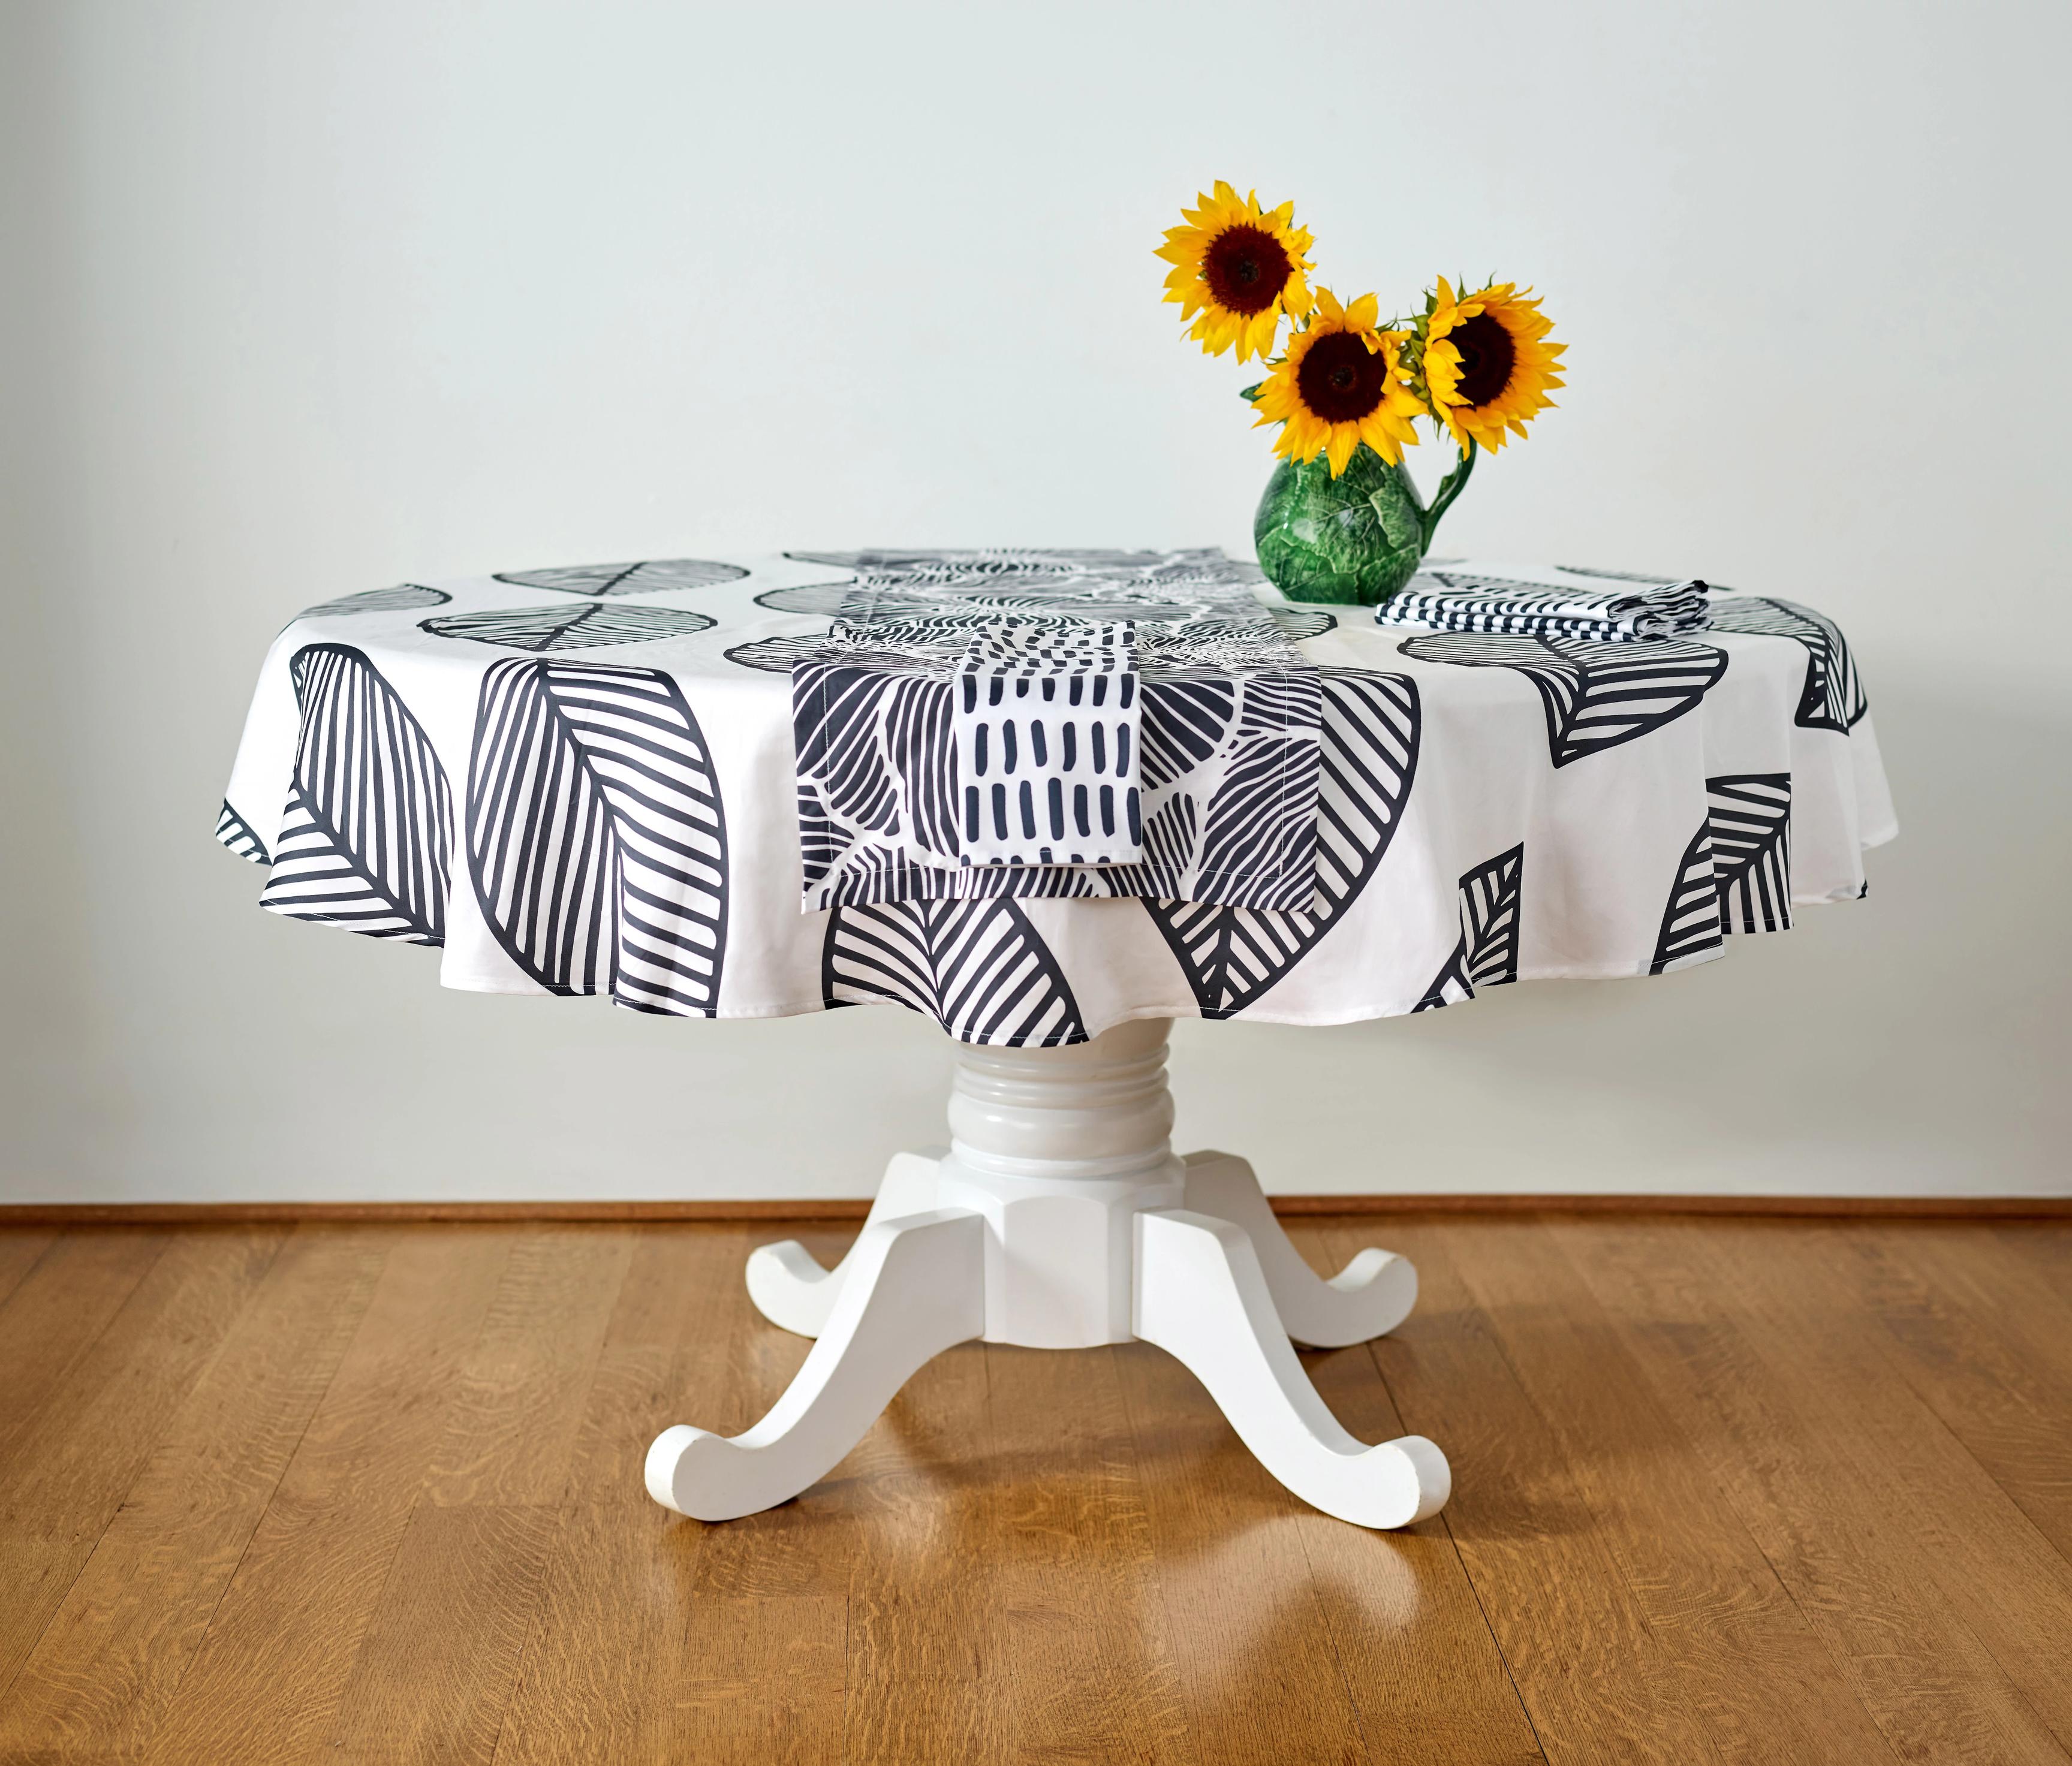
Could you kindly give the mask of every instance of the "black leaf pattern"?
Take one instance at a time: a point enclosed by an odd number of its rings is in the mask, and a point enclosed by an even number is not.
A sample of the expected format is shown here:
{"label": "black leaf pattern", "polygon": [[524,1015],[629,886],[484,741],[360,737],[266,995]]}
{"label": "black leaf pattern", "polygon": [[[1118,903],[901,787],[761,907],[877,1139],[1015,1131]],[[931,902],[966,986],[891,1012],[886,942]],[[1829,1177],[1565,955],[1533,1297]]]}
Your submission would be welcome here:
{"label": "black leaf pattern", "polygon": [[[952,800],[952,686],[948,679],[919,674],[887,674],[874,669],[836,664],[800,678],[817,688],[808,716],[796,722],[796,769],[803,795],[810,786],[815,795],[813,812],[831,824],[845,821],[887,842],[905,841],[942,862],[955,863],[958,848]],[[809,882],[826,873],[808,864],[805,874]]]}
{"label": "black leaf pattern", "polygon": [[728,923],[730,881],[724,809],[703,734],[676,680],[664,672],[610,664],[508,659],[486,671],[479,703],[467,805],[468,854],[475,892],[488,926],[516,963],[548,991],[565,995],[604,992],[630,1008],[679,1016],[716,1013]]}
{"label": "black leaf pattern", "polygon": [[214,836],[229,850],[247,860],[265,866],[272,862],[261,839],[226,799],[223,802]]}
{"label": "black leaf pattern", "polygon": [[1318,674],[1307,670],[1245,679],[1237,749],[1207,807],[1198,860],[1203,875],[1217,877],[1281,877],[1288,881],[1277,898],[1249,904],[1275,912],[1305,911],[1314,906],[1314,870],[1322,764],[1322,684]]}
{"label": "black leaf pattern", "polygon": [[541,607],[488,610],[434,618],[420,622],[421,629],[435,636],[483,643],[537,654],[656,640],[687,635],[709,628],[716,621],[699,613],[668,608],[615,606],[599,602],[586,605],[557,605]]}
{"label": "black leaf pattern", "polygon": [[1708,816],[1684,851],[1665,909],[1649,973],[1659,975],[1720,948],[1725,933],[1788,930],[1791,922],[1789,840],[1790,775],[1782,774],[1719,776],[1708,780]]}
{"label": "black leaf pattern", "polygon": [[676,559],[548,569],[495,573],[494,580],[517,586],[545,589],[594,598],[659,593],[672,589],[705,587],[738,580],[750,574],[743,567],[717,561],[689,559]]}
{"label": "black leaf pattern", "polygon": [[1272,606],[1268,610],[1285,636],[1295,642],[1324,635],[1337,628],[1339,622],[1336,615],[1319,609]]}
{"label": "black leaf pattern", "polygon": [[1229,1018],[1256,1002],[1323,937],[1363,889],[1388,848],[1414,780],[1421,737],[1421,709],[1415,683],[1407,676],[1324,667],[1318,671],[1323,700],[1317,814],[1316,890],[1313,906],[1300,911],[1277,912],[1202,903],[1146,901],[1143,904],[1183,969],[1203,1017]]}
{"label": "black leaf pattern", "polygon": [[297,618],[301,618],[400,610],[443,605],[450,602],[452,597],[444,591],[421,585],[409,584],[349,594],[305,609]]}
{"label": "black leaf pattern", "polygon": [[1141,719],[1140,774],[1142,788],[1148,792],[1162,790],[1207,760],[1223,743],[1237,708],[1238,684],[1227,676],[1168,683],[1145,696]]}
{"label": "black leaf pattern", "polygon": [[1157,867],[1167,875],[1178,876],[1185,872],[1193,860],[1198,835],[1199,811],[1192,793],[1178,792],[1172,796],[1145,822],[1142,844],[1146,867]]}
{"label": "black leaf pattern", "polygon": [[1523,848],[1522,843],[1462,876],[1457,886],[1462,937],[1450,957],[1413,1012],[1433,1009],[1473,998],[1482,988],[1515,982],[1518,975]]}
{"label": "black leaf pattern", "polygon": [[1088,1040],[1079,1009],[1056,958],[1013,901],[952,900],[841,907],[831,912],[823,955],[823,992],[829,1004],[892,1000],[927,1016],[964,1042],[1010,1046],[1054,1046]]}
{"label": "black leaf pattern", "polygon": [[777,612],[832,618],[841,615],[845,605],[858,587],[853,579],[797,585],[758,593],[753,598],[756,605]]}
{"label": "black leaf pattern", "polygon": [[321,643],[304,647],[291,658],[289,670],[302,715],[293,778],[261,905],[277,914],[432,947],[443,943],[452,832],[451,796],[447,780],[426,734],[394,690],[361,651],[343,645]]}
{"label": "black leaf pattern", "polygon": [[1799,641],[1808,651],[1807,672],[1794,721],[1798,726],[1848,733],[1868,713],[1868,700],[1848,646],[1838,626],[1823,615],[1794,602],[1768,598],[1737,597],[1712,604],[1710,622],[1714,630],[1739,634],[1787,637]]}
{"label": "black leaf pattern", "polygon": [[1544,703],[1552,762],[1558,768],[1658,730],[1695,708],[1727,668],[1727,654],[1715,647],[1683,640],[1659,639],[1640,643],[1448,631],[1404,639],[1400,652],[1420,660],[1467,666],[1510,667],[1524,673],[1535,684]]}
{"label": "black leaf pattern", "polygon": [[1708,780],[1708,827],[1719,889],[1720,917],[1727,931],[1749,934],[1788,930],[1792,925],[1790,845],[1791,781],[1789,773],[1719,776]]}
{"label": "black leaf pattern", "polygon": [[[723,653],[727,660],[760,671],[788,674],[798,662],[816,659],[827,651],[828,641],[825,633],[779,636],[754,640],[730,647]],[[899,659],[890,652],[849,652],[857,662],[885,667]]]}
{"label": "black leaf pattern", "polygon": [[1709,819],[1698,828],[1684,852],[1665,907],[1649,974],[1662,975],[1720,948],[1723,942],[1720,888]]}

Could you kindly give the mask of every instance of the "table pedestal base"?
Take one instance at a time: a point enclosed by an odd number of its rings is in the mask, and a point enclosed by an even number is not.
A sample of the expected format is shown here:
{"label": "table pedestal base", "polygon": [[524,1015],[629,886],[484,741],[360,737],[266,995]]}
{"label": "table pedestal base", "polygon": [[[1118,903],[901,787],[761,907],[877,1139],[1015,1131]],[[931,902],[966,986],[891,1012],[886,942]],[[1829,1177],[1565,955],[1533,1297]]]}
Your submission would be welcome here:
{"label": "table pedestal base", "polygon": [[795,1241],[758,1248],[746,1266],[750,1298],[773,1323],[818,1340],[784,1396],[754,1427],[729,1439],[680,1424],[658,1435],[647,1457],[647,1488],[664,1506],[708,1522],[734,1518],[787,1501],[832,1469],[912,1374],[939,1352],[971,1338],[1043,1348],[1083,1347],[1142,1338],[1168,1351],[1194,1371],[1254,1455],[1291,1491],[1322,1511],[1365,1526],[1400,1527],[1437,1512],[1451,1489],[1445,1456],[1421,1435],[1367,1446],[1339,1425],[1303,1372],[1291,1342],[1341,1347],[1386,1333],[1408,1314],[1416,1295],[1415,1269],[1393,1253],[1369,1248],[1330,1280],[1316,1276],[1286,1238],[1246,1162],[1219,1152],[1173,1156],[1165,1063],[1168,1021],[1126,1023],[1083,1045],[1050,1050],[959,1046],[948,1149],[894,1156],[859,1238],[835,1270],[824,1270]]}

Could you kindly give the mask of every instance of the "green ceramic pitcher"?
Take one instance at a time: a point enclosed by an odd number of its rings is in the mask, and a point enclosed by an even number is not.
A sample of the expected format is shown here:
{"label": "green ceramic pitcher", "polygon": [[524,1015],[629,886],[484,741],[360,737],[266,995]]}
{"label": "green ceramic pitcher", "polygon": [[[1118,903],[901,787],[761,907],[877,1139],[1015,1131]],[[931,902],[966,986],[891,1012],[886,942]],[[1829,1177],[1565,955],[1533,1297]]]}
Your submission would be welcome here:
{"label": "green ceramic pitcher", "polygon": [[1254,535],[1259,565],[1270,581],[1290,601],[1377,606],[1400,590],[1416,573],[1432,542],[1440,520],[1465,485],[1474,462],[1473,443],[1427,506],[1407,470],[1362,444],[1335,480],[1324,454],[1308,462],[1281,461],[1270,478],[1255,516]]}

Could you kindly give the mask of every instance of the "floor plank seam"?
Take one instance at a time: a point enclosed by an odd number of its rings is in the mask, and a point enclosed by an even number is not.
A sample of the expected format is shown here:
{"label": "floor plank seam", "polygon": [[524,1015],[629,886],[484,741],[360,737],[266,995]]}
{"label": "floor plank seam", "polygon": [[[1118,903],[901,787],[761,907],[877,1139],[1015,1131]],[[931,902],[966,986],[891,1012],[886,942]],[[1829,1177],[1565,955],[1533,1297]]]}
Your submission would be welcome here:
{"label": "floor plank seam", "polygon": [[67,1234],[63,1228],[53,1231],[43,1249],[20,1271],[3,1294],[0,1294],[0,1312],[3,1312],[13,1297],[34,1275]]}
{"label": "floor plank seam", "polygon": [[[1838,1654],[1814,1612],[1799,1596],[1793,1582],[1763,1543],[1761,1529],[1727,1487],[1714,1485],[1823,1649],[1891,1756],[1901,1761],[1919,1758],[1919,1738],[1894,1731],[1905,1711],[1890,1710],[1889,1700],[1873,1698],[1875,1688],[1865,1682],[1861,1662],[1854,1652]],[[1715,1301],[1712,1323],[1731,1336],[1750,1365],[1763,1372],[1766,1390],[1788,1390],[1790,1382],[1770,1353],[1745,1330],[1730,1305]],[[1684,1279],[1720,1286],[1730,1295],[1736,1291],[1731,1271],[1715,1266],[1710,1246],[1700,1243],[1695,1263],[1683,1265]],[[1920,1582],[1918,1563],[1905,1567],[1911,1587],[1930,1596],[1938,1607],[1947,1607],[1932,1581]],[[1958,1615],[1945,1612],[1949,1621],[1975,1641],[1975,1631]],[[1984,1652],[2008,1688],[2018,1690],[1990,1652]],[[1659,1375],[1647,1372],[1648,1383],[1666,1403]]]}
{"label": "floor plank seam", "polygon": [[331,1394],[372,1308],[374,1296],[387,1267],[389,1251],[384,1251],[382,1263],[367,1284],[367,1299],[323,1389],[310,1407],[292,1446],[282,1456],[279,1470],[264,1502],[258,1505],[253,1525],[240,1546],[236,1563],[224,1579],[205,1622],[196,1631],[195,1645],[166,1694],[164,1709],[167,1714],[177,1705],[181,1689],[200,1656],[224,1603],[240,1574],[284,1482],[301,1452],[310,1429]]}
{"label": "floor plank seam", "polygon": [[[1984,1461],[1937,1402],[1935,1397],[1910,1375],[1903,1359],[1895,1357],[1891,1349],[1881,1344],[1878,1352],[1900,1385],[1911,1394],[1920,1411],[1939,1428],[1950,1442],[2005,1501],[2048,1551],[2072,1569],[2072,1559],[2029,1512],[2019,1495]],[[1881,1313],[1877,1320],[1880,1332],[1890,1337],[1891,1326]]]}
{"label": "floor plank seam", "polygon": [[[2000,1493],[2058,1559],[2072,1567],[2072,1553],[2055,1540],[2011,1486],[1973,1449],[1963,1431],[1917,1376],[1918,1352],[1910,1349],[1885,1306],[1870,1300],[1864,1308],[1875,1319],[1881,1344],[1881,1356],[1923,1411],[1931,1415],[1986,1480]],[[1954,1289],[1938,1282],[1931,1271],[1910,1264],[1910,1278],[1947,1304],[1951,1312],[1950,1322],[1973,1351],[2012,1349],[1992,1320]],[[1985,1378],[2012,1403],[2033,1416],[2035,1409],[2023,1393],[2008,1386],[1997,1373],[1988,1368],[1981,1370]]]}
{"label": "floor plank seam", "polygon": [[[76,1346],[60,1371],[60,1378],[68,1377],[87,1357],[123,1316],[160,1263],[163,1261],[178,1236],[175,1230],[158,1230],[156,1253],[145,1263],[124,1293],[121,1301],[113,1308],[97,1329]],[[3,1467],[18,1435],[0,1428],[0,1467]],[[34,1409],[17,1425],[18,1428],[33,1428],[39,1414]],[[45,1254],[56,1248],[56,1243],[70,1240],[75,1234],[66,1232]]]}
{"label": "floor plank seam", "polygon": [[[163,1427],[139,1454],[132,1478],[109,1512],[93,1545],[80,1560],[62,1595],[51,1605],[44,1623],[4,1684],[0,1684],[0,1704],[10,1697],[101,1550],[109,1531],[129,1502],[137,1477],[142,1476],[184,1406],[219,1360],[246,1313],[253,1304],[294,1231],[282,1234],[243,1308],[228,1322],[215,1348],[167,1411]],[[70,1366],[74,1368],[113,1327],[171,1248],[174,1237],[169,1234],[129,1295]]]}
{"label": "floor plank seam", "polygon": [[[1543,1761],[1552,1763],[1540,1726],[1517,1679],[1515,1666],[1510,1661],[1489,1612],[1485,1595],[1478,1583],[1451,1524],[1451,1518],[1443,1509],[1437,1518],[1442,1526],[1494,1652]],[[1412,1419],[1396,1396],[1381,1360],[1379,1340],[1373,1340],[1363,1345],[1399,1419],[1409,1429]]]}

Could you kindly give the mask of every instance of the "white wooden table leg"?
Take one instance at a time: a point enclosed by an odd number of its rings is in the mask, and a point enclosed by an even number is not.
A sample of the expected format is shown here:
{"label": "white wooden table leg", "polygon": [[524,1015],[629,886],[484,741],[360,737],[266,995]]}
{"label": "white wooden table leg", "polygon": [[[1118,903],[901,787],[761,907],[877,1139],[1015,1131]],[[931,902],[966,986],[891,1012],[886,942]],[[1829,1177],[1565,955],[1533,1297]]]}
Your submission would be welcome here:
{"label": "white wooden table leg", "polygon": [[935,1353],[981,1333],[985,1324],[985,1226],[980,1215],[946,1210],[877,1222],[867,1226],[845,1262],[841,1291],[816,1345],[785,1394],[761,1420],[742,1435],[726,1439],[684,1424],[666,1429],[653,1442],[646,1460],[646,1487],[656,1501],[676,1511],[706,1522],[734,1518],[781,1504],[818,1481],[855,1444],[906,1379]]}
{"label": "white wooden table leg", "polygon": [[1305,1374],[1279,1318],[1252,1242],[1240,1226],[1186,1210],[1160,1210],[1137,1215],[1136,1334],[1174,1354],[1200,1379],[1247,1447],[1290,1491],[1322,1511],[1358,1525],[1380,1528],[1401,1527],[1437,1513],[1450,1494],[1450,1473],[1443,1454],[1429,1439],[1411,1435],[1372,1447],[1359,1442],[1337,1422]]}
{"label": "white wooden table leg", "polygon": [[[751,1300],[765,1317],[785,1329],[808,1337],[821,1335],[857,1256],[855,1246],[832,1271],[824,1269],[799,1242],[788,1239],[756,1248],[747,1259],[746,1277]],[[865,1230],[883,1221],[928,1212],[936,1207],[938,1153],[902,1152],[891,1159],[867,1218]]]}
{"label": "white wooden table leg", "polygon": [[1297,1342],[1314,1347],[1343,1347],[1386,1334],[1403,1321],[1414,1307],[1418,1288],[1414,1265],[1397,1254],[1373,1247],[1362,1250],[1341,1272],[1328,1279],[1318,1275],[1287,1238],[1248,1163],[1234,1156],[1207,1151],[1186,1156],[1186,1206],[1190,1211],[1231,1222],[1248,1234],[1283,1329]]}

